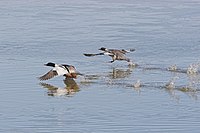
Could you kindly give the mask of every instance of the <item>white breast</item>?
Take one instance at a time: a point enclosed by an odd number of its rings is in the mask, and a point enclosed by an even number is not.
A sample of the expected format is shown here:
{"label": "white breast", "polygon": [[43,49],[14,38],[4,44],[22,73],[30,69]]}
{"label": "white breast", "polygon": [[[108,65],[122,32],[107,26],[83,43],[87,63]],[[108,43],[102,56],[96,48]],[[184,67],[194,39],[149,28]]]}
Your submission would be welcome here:
{"label": "white breast", "polygon": [[68,72],[64,67],[56,66],[55,67],[53,70],[55,70],[58,74],[58,76],[63,75],[68,73]]}
{"label": "white breast", "polygon": [[108,52],[104,52],[104,55],[113,56],[113,54]]}

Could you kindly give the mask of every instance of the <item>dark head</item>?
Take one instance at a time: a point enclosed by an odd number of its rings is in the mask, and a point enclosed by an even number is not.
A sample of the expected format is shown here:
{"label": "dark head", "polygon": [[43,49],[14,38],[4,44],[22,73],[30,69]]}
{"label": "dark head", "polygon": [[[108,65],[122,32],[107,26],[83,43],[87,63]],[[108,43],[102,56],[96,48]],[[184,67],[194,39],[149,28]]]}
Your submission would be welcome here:
{"label": "dark head", "polygon": [[55,67],[55,63],[50,62],[46,64],[43,65],[48,66]]}
{"label": "dark head", "polygon": [[120,50],[125,54],[126,53],[128,53],[128,51],[124,49]]}
{"label": "dark head", "polygon": [[105,51],[108,50],[104,47],[101,47],[99,50]]}

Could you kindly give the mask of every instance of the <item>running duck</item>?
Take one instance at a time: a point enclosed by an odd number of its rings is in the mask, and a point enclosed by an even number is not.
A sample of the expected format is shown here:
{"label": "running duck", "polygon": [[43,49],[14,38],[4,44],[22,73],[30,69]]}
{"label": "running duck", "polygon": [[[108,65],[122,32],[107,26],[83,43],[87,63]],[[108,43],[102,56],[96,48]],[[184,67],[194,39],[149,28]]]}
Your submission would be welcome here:
{"label": "running duck", "polygon": [[83,54],[86,56],[92,56],[103,55],[107,55],[111,57],[112,57],[112,61],[109,62],[112,63],[116,60],[122,60],[126,61],[130,63],[132,61],[124,55],[127,53],[129,53],[135,51],[135,49],[126,50],[122,49],[121,50],[115,49],[108,49],[104,47],[102,47],[98,50],[104,51],[102,53],[92,54]]}

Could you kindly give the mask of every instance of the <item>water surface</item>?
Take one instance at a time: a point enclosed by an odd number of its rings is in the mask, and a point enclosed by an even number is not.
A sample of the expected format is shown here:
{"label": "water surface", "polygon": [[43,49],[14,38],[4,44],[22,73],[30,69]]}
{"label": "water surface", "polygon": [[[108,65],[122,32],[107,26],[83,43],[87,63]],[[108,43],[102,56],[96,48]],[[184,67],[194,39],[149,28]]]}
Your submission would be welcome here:
{"label": "water surface", "polygon": [[[14,0],[2,0],[0,3],[0,26],[0,66],[1,72],[0,81],[1,85],[0,110],[0,132],[9,133],[11,132],[16,133],[34,132],[43,133],[47,132],[58,133],[62,132],[73,133],[95,133],[108,132],[112,133],[153,132],[199,132],[200,119],[199,114],[200,107],[199,100],[199,74],[187,74],[187,70],[190,65],[194,66],[198,69],[200,45],[200,23],[199,10],[200,2],[197,0],[133,1],[129,0],[78,0],[68,1],[60,0],[56,1],[52,0],[40,1],[29,0],[29,1],[22,0],[18,1]],[[51,69],[42,65],[50,61],[60,63],[65,63],[74,65],[79,71],[89,76],[86,82],[82,76],[75,80],[75,86],[77,90],[69,93],[64,90],[66,84],[63,77],[59,77],[41,83],[37,78]],[[102,56],[90,58],[83,56],[83,53],[96,53],[101,46],[111,48],[128,49],[133,48],[137,49],[134,53],[126,54],[136,63],[140,65],[137,67],[129,67],[126,62],[114,62],[113,64],[107,63],[112,59]],[[166,69],[175,64],[182,72],[171,72]],[[173,81],[175,87],[171,89],[165,87],[166,83]],[[142,86],[134,89],[133,84],[140,80]],[[54,88],[55,90],[48,90],[48,87]]]}

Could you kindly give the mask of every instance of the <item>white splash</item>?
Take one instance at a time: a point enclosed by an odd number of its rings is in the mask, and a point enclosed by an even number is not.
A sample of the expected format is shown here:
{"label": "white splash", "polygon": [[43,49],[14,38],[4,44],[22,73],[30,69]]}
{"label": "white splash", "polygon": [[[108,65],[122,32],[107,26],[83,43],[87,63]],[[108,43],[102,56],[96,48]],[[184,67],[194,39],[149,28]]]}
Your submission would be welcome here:
{"label": "white splash", "polygon": [[134,67],[139,66],[137,64],[132,61],[128,62],[128,64],[129,67]]}
{"label": "white splash", "polygon": [[140,88],[141,87],[141,83],[140,80],[137,80],[136,83],[133,84],[133,87],[136,88]]}
{"label": "white splash", "polygon": [[172,71],[176,71],[177,69],[176,63],[175,65],[173,65],[167,68],[167,70]]}
{"label": "white splash", "polygon": [[191,75],[198,74],[198,72],[199,64],[193,64],[189,65],[189,67],[187,69],[187,74]]}
{"label": "white splash", "polygon": [[180,77],[173,77],[165,86],[166,89],[174,89],[175,87],[175,80],[179,78]]}

